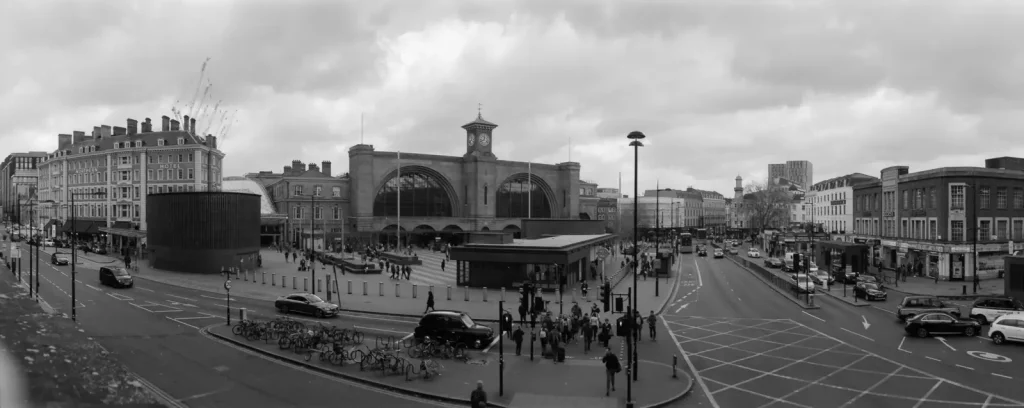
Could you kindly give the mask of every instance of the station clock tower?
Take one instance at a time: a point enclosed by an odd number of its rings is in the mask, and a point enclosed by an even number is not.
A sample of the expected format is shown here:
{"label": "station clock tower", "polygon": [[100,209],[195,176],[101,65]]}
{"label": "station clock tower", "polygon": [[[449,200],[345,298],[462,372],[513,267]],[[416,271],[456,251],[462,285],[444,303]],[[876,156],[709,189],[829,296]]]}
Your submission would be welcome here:
{"label": "station clock tower", "polygon": [[478,117],[473,121],[462,126],[466,131],[465,141],[467,149],[465,157],[473,156],[481,158],[497,159],[492,152],[493,140],[493,129],[499,126],[482,118],[482,114],[478,112]]}

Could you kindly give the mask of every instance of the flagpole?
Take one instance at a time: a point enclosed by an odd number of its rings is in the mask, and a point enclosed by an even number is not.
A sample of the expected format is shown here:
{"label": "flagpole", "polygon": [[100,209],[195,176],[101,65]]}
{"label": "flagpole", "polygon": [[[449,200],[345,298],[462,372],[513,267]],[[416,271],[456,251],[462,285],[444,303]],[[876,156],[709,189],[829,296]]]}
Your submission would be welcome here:
{"label": "flagpole", "polygon": [[532,218],[532,161],[528,165],[528,218]]}
{"label": "flagpole", "polygon": [[397,223],[396,234],[397,244],[396,244],[401,252],[401,243],[400,239],[401,223],[400,225],[401,217],[401,163],[400,150],[397,154],[398,165],[397,166],[397,181],[398,185],[397,190]]}
{"label": "flagpole", "polygon": [[364,144],[364,131],[365,117],[364,119],[365,114],[361,112],[361,129],[360,140],[360,144]]}

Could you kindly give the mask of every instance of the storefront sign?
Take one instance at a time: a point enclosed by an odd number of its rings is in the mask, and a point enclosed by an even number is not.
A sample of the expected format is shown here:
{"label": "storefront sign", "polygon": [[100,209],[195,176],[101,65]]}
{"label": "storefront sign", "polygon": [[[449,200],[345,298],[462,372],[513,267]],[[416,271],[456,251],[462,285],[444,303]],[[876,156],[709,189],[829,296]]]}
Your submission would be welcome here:
{"label": "storefront sign", "polygon": [[949,252],[954,253],[968,253],[972,252],[971,247],[967,246],[951,246]]}
{"label": "storefront sign", "polygon": [[909,216],[916,217],[923,217],[927,215],[927,212],[924,210],[910,210],[909,212]]}
{"label": "storefront sign", "polygon": [[911,249],[915,250],[931,252],[942,253],[946,252],[942,245],[925,244],[917,243],[908,243],[907,246]]}
{"label": "storefront sign", "polygon": [[831,205],[844,205],[846,204],[846,200],[833,200],[832,202],[831,200]]}
{"label": "storefront sign", "polygon": [[173,163],[171,164],[158,164],[156,167],[159,169],[177,169],[184,168],[179,164]]}
{"label": "storefront sign", "polygon": [[861,238],[854,238],[854,242],[860,244],[865,244],[867,243],[867,239]]}
{"label": "storefront sign", "polygon": [[887,211],[883,213],[884,218],[885,217],[895,217],[895,212],[893,211]]}
{"label": "storefront sign", "polygon": [[886,240],[882,240],[881,243],[882,246],[893,247],[897,246],[897,245],[896,241]]}

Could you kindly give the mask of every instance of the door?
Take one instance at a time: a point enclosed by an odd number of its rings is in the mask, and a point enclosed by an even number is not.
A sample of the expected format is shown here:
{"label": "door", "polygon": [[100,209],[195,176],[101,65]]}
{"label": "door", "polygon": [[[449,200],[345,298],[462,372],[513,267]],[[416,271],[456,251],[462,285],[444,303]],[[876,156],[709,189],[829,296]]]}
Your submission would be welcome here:
{"label": "door", "polygon": [[1005,325],[1004,334],[1007,338],[1019,341],[1024,341],[1024,320],[1020,319],[1011,319],[1007,318],[1000,323]]}
{"label": "door", "polygon": [[929,332],[952,332],[956,331],[954,325],[955,320],[949,316],[938,314],[933,314],[928,317],[930,322],[929,325],[930,327]]}
{"label": "door", "polygon": [[309,313],[307,300],[302,296],[294,295],[287,298],[289,306],[292,310],[297,312],[304,313]]}

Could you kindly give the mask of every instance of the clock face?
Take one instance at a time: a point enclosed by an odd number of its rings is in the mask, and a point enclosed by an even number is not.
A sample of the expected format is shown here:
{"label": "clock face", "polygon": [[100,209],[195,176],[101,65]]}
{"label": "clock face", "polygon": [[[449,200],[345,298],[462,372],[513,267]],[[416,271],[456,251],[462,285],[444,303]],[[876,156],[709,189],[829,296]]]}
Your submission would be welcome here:
{"label": "clock face", "polygon": [[481,133],[479,136],[481,146],[487,146],[489,143],[489,136],[486,134]]}
{"label": "clock face", "polygon": [[469,146],[473,146],[475,141],[475,138],[472,134],[468,136],[468,144]]}

